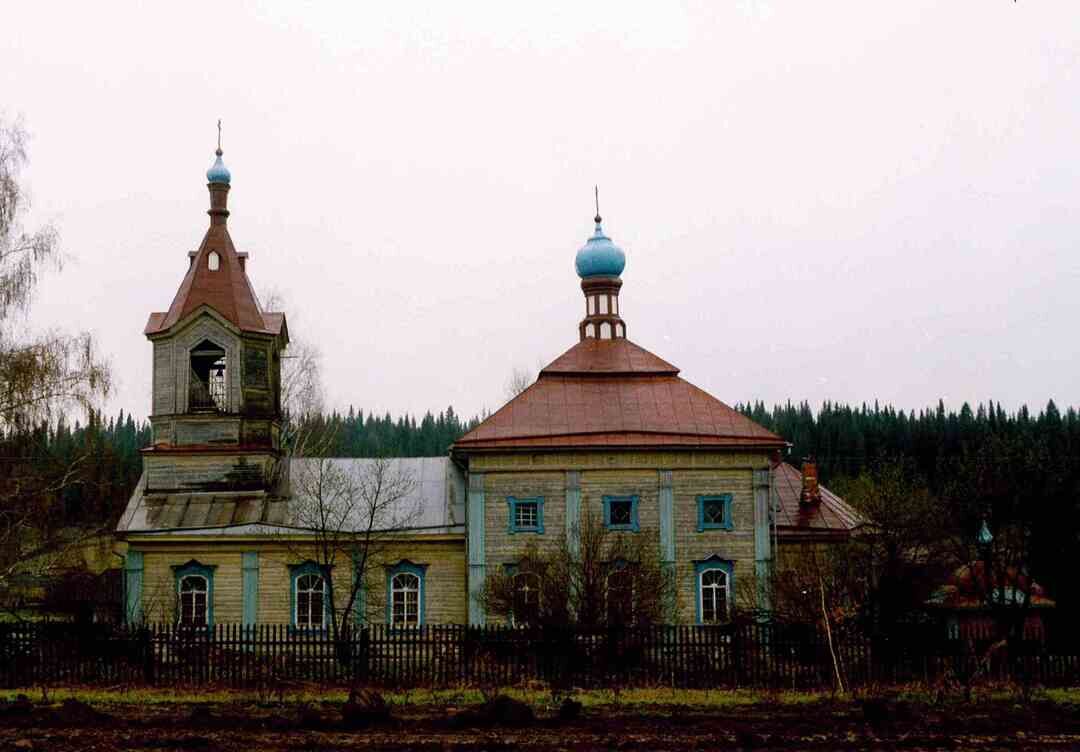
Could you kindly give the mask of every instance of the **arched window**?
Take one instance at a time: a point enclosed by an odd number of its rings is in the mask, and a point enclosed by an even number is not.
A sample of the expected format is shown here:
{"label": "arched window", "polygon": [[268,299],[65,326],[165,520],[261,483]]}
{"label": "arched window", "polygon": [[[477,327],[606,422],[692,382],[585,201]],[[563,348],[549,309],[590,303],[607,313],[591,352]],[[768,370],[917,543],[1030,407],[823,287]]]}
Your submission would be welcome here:
{"label": "arched window", "polygon": [[228,412],[227,362],[225,350],[209,340],[204,340],[190,352],[189,397],[189,410],[215,410],[221,412]]}
{"label": "arched window", "polygon": [[733,563],[715,556],[695,564],[697,583],[697,621],[701,624],[715,624],[728,622],[731,617]]}
{"label": "arched window", "polygon": [[208,269],[211,271],[217,271],[220,267],[220,258],[219,254],[215,251],[211,251],[208,255]]}
{"label": "arched window", "polygon": [[295,626],[305,629],[322,629],[325,625],[325,579],[319,574],[300,574],[295,579],[295,609],[294,620]]}
{"label": "arched window", "polygon": [[392,626],[407,627],[418,626],[420,622],[420,611],[421,581],[419,576],[413,572],[403,571],[392,576],[390,586],[390,622]]}
{"label": "arched window", "polygon": [[215,567],[204,565],[193,559],[184,564],[172,567],[176,585],[176,618],[179,625],[189,627],[207,627],[213,625],[213,577]]}
{"label": "arched window", "polygon": [[612,565],[606,579],[607,621],[609,625],[625,625],[633,623],[634,619],[635,599],[635,573],[633,564],[618,559]]}
{"label": "arched window", "polygon": [[534,624],[538,621],[540,613],[540,596],[541,592],[539,575],[532,572],[520,572],[513,575],[513,608],[512,617],[515,625],[525,625]]}
{"label": "arched window", "polygon": [[601,333],[600,337],[604,339],[609,339],[613,338],[612,331],[612,323],[605,321],[601,325]]}
{"label": "arched window", "polygon": [[209,583],[207,578],[202,575],[192,574],[179,577],[179,623],[183,626],[208,626]]}

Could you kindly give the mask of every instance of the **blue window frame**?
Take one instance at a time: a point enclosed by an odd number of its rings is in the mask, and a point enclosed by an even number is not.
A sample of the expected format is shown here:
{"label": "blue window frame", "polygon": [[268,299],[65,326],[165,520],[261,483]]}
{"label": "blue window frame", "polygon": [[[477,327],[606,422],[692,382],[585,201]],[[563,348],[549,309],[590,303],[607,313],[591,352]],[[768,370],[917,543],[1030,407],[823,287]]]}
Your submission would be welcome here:
{"label": "blue window frame", "polygon": [[406,559],[387,569],[386,602],[387,623],[393,627],[402,628],[418,627],[426,622],[425,607],[426,586],[425,581],[427,564],[414,564]]}
{"label": "blue window frame", "polygon": [[734,588],[733,571],[733,562],[714,555],[708,559],[694,562],[695,568],[695,615],[697,624],[714,624],[728,622],[731,618]]}
{"label": "blue window frame", "polygon": [[185,564],[172,567],[176,584],[177,602],[176,619],[181,626],[212,627],[214,623],[213,616],[213,586],[215,566],[204,565],[195,560],[191,560]]}
{"label": "blue window frame", "polygon": [[733,530],[732,505],[733,495],[729,493],[716,495],[697,495],[697,532],[714,529],[725,530]]}
{"label": "blue window frame", "polygon": [[529,533],[544,534],[544,520],[543,515],[544,497],[532,497],[520,498],[511,496],[507,498],[509,518],[508,523],[508,530],[509,534],[522,533]]}
{"label": "blue window frame", "polygon": [[638,513],[639,501],[639,496],[635,495],[618,496],[614,495],[604,495],[603,500],[603,517],[605,527],[610,530],[618,530],[638,532],[640,530]]}
{"label": "blue window frame", "polygon": [[290,566],[290,609],[292,626],[297,629],[308,631],[319,631],[327,629],[330,609],[329,586],[326,568],[309,560],[299,564]]}

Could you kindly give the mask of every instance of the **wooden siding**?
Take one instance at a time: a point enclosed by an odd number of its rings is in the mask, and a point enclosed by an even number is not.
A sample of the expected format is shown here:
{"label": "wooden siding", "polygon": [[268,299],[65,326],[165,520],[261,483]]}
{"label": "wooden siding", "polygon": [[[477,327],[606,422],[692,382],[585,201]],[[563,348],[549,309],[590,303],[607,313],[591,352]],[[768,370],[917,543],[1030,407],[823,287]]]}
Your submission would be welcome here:
{"label": "wooden siding", "polygon": [[[291,623],[291,586],[289,566],[305,560],[298,549],[281,541],[261,541],[253,539],[245,542],[186,541],[182,542],[135,542],[138,549],[130,552],[143,557],[142,609],[146,620],[170,622],[176,618],[176,586],[173,567],[181,566],[192,560],[214,568],[214,620],[219,623],[245,623],[245,594],[256,593],[255,617],[258,623]],[[368,619],[375,624],[385,622],[385,567],[406,559],[418,565],[426,565],[425,586],[425,612],[429,623],[465,623],[467,616],[465,541],[459,538],[426,541],[418,536],[409,541],[387,543],[374,565],[369,565],[366,602]],[[349,554],[341,552],[334,570],[335,587],[341,594],[350,587],[353,569]],[[344,608],[346,596],[342,594],[337,603],[338,608]],[[257,569],[251,568],[252,554],[257,555]]]}

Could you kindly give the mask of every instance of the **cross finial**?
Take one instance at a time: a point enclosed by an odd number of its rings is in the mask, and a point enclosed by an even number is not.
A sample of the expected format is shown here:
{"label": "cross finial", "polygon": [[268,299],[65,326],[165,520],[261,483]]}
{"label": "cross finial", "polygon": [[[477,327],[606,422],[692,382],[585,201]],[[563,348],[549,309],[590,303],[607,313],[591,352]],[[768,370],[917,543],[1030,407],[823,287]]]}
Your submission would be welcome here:
{"label": "cross finial", "polygon": [[599,210],[598,185],[594,185],[595,204],[596,208],[596,214],[594,220],[598,225],[601,221],[601,218]]}
{"label": "cross finial", "polygon": [[218,136],[216,153],[218,156],[222,155],[221,141],[222,133],[222,120],[219,118],[217,122]]}

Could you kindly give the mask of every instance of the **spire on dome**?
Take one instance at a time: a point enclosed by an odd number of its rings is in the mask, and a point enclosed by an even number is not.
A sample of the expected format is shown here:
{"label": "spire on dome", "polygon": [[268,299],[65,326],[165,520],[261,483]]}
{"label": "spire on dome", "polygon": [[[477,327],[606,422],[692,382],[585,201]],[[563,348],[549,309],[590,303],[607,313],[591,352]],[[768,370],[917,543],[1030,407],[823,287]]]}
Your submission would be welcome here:
{"label": "spire on dome", "polygon": [[582,340],[589,338],[610,339],[626,337],[626,325],[619,315],[619,293],[622,283],[620,276],[625,267],[625,253],[603,233],[599,208],[598,186],[594,186],[594,194],[596,213],[594,217],[595,227],[594,233],[576,255],[575,268],[582,280],[581,286],[586,298],[586,317],[579,325],[579,333]]}
{"label": "spire on dome", "polygon": [[231,173],[224,164],[222,158],[223,152],[221,146],[221,121],[219,118],[218,123],[218,135],[217,148],[215,152],[216,159],[212,166],[208,169],[206,174],[208,182],[212,184],[220,184],[229,185],[231,181]]}
{"label": "spire on dome", "polygon": [[599,210],[598,187],[594,187],[596,207],[596,213],[594,217],[595,227],[594,233],[577,253],[575,263],[577,273],[581,278],[598,277],[618,277],[625,268],[625,255],[621,248],[615,245],[608,236],[604,234],[601,224],[601,218]]}
{"label": "spire on dome", "polygon": [[210,195],[210,208],[208,212],[211,218],[211,226],[224,225],[229,215],[227,207],[227,198],[231,181],[231,174],[222,161],[221,136],[221,120],[218,119],[218,138],[215,162],[206,173]]}

